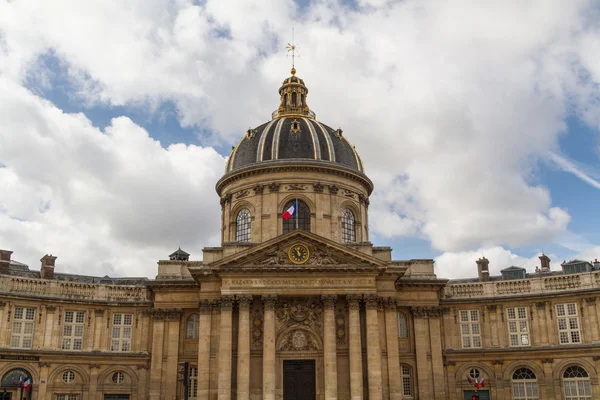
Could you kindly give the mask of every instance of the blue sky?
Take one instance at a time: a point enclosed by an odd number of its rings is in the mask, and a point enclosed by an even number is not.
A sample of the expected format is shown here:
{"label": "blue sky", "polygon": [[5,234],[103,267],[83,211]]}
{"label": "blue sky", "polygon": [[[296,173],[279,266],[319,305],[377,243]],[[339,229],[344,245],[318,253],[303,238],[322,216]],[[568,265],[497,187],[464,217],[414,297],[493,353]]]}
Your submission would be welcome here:
{"label": "blue sky", "polygon": [[[301,50],[296,67],[310,89],[309,103],[321,121],[342,129],[355,145],[376,185],[371,208],[371,242],[393,247],[395,259],[435,258],[440,276],[473,276],[476,257],[490,257],[493,273],[514,263],[533,270],[542,251],[551,256],[555,270],[563,259],[600,257],[600,109],[599,105],[600,41],[597,7],[585,1],[562,4],[491,2],[486,9],[475,2],[469,7],[412,2],[309,2],[243,3],[237,10],[218,2],[156,2],[150,8],[136,2],[126,11],[119,2],[101,4],[82,2],[61,14],[49,8],[46,20],[38,20],[34,1],[1,4],[0,10],[0,80],[7,93],[1,100],[11,111],[0,125],[0,138],[10,145],[0,152],[0,187],[7,189],[0,199],[4,228],[0,230],[0,247],[15,250],[15,259],[33,264],[44,252],[55,251],[69,270],[78,271],[88,264],[95,273],[153,275],[155,261],[181,245],[199,258],[203,246],[218,245],[218,200],[213,188],[231,148],[249,127],[266,121],[277,104],[277,87],[288,72],[290,61],[284,50],[293,23]],[[49,156],[49,148],[62,155],[58,160]],[[43,170],[32,168],[40,160],[46,160]]]}

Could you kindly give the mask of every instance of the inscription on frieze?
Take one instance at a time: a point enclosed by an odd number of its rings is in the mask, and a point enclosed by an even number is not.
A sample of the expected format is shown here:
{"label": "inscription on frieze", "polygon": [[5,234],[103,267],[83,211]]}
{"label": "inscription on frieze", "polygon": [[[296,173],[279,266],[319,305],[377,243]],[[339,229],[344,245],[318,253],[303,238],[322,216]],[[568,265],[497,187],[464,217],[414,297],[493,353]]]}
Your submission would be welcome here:
{"label": "inscription on frieze", "polygon": [[249,279],[239,278],[227,278],[222,280],[222,286],[229,286],[259,287],[288,286],[292,285],[297,286],[306,286],[315,287],[332,286],[336,287],[345,286],[356,286],[375,285],[375,278],[253,278]]}

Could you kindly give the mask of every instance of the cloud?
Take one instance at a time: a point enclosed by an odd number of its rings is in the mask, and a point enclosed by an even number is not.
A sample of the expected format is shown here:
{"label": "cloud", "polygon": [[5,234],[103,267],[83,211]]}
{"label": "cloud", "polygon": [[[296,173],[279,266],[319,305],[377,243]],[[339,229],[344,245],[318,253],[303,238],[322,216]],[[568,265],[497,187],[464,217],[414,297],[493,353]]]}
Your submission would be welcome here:
{"label": "cloud", "polygon": [[[333,0],[318,0],[300,9],[291,1],[229,3],[224,1],[161,1],[43,2],[22,0],[0,3],[0,75],[19,85],[34,82],[51,85],[51,75],[41,67],[40,58],[50,53],[59,59],[75,89],[69,95],[91,108],[98,104],[136,107],[154,112],[165,100],[175,104],[182,125],[215,131],[214,143],[235,143],[247,128],[265,122],[279,101],[277,90],[290,65],[283,51],[293,22],[301,52],[296,68],[311,90],[307,101],[323,122],[343,129],[346,136],[355,144],[376,187],[371,206],[373,232],[388,237],[417,236],[429,240],[435,250],[455,253],[474,248],[514,247],[554,240],[567,232],[571,215],[552,204],[551,192],[540,183],[535,170],[549,152],[559,153],[559,136],[568,134],[565,119],[573,113],[592,125],[600,120],[599,94],[600,66],[596,58],[600,25],[597,6],[591,1],[551,2],[543,1],[453,2],[415,1],[391,2],[363,1],[352,7]],[[163,230],[173,239],[179,230],[175,222],[147,220],[136,224],[139,214],[124,212],[140,203],[149,214],[160,212],[162,202],[171,203],[183,214],[202,213],[199,199],[207,199],[219,174],[209,167],[220,158],[209,149],[183,145],[163,149],[127,118],[118,118],[103,132],[95,131],[84,115],[61,115],[57,109],[51,116],[34,114],[8,128],[20,130],[22,122],[42,133],[13,140],[22,152],[30,145],[51,144],[47,153],[38,150],[40,160],[51,164],[42,171],[35,167],[33,153],[17,169],[15,160],[1,159],[17,187],[24,181],[35,195],[23,193],[7,207],[27,221],[49,205],[44,217],[63,207],[65,220],[86,223],[142,252],[168,242],[160,237]],[[153,198],[153,186],[137,181],[148,167],[165,188],[161,198]],[[68,168],[51,162],[57,151],[64,163],[77,172],[68,185],[60,183]],[[100,216],[110,215],[108,224],[95,215],[95,208],[86,207],[96,195]],[[71,135],[62,146],[52,145],[58,133]],[[192,184],[196,191],[183,196],[181,186]],[[185,224],[186,233],[197,239],[204,237]],[[84,142],[76,132],[96,132]],[[209,223],[204,228],[218,236],[218,226]],[[214,211],[218,201],[211,199],[207,207]],[[125,220],[124,226],[115,226],[114,220]],[[100,255],[111,243],[94,252]],[[88,156],[80,160],[77,149]],[[182,158],[192,165],[179,164]]]}
{"label": "cloud", "polygon": [[582,168],[577,167],[575,163],[555,153],[550,152],[548,157],[564,171],[572,174],[581,180],[595,188],[600,190],[600,182],[592,177],[581,169]]}
{"label": "cloud", "polygon": [[14,251],[15,259],[28,263],[46,253],[53,253],[59,257],[57,270],[85,274],[102,274],[155,276],[157,259],[163,259],[180,245],[197,259],[201,258],[201,247],[219,242],[219,202],[214,190],[208,190],[220,176],[224,167],[224,158],[212,149],[179,144],[164,148],[143,129],[125,117],[116,118],[104,131],[97,130],[83,114],[65,114],[48,102],[7,80],[0,78],[0,134],[0,159],[7,167],[0,169],[0,185],[3,194],[0,198],[0,240],[3,247]]}

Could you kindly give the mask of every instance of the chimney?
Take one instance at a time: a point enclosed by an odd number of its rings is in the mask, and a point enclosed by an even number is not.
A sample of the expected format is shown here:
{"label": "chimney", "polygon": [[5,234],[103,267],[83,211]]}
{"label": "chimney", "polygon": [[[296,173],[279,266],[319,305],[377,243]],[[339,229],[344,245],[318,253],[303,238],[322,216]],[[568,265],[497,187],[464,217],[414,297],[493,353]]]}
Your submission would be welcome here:
{"label": "chimney", "polygon": [[485,282],[485,281],[489,281],[489,260],[484,257],[483,257],[476,261],[476,262],[478,269],[478,274],[479,280]]}
{"label": "chimney", "polygon": [[41,266],[40,275],[42,279],[53,279],[54,277],[54,273],[55,261],[58,257],[46,254],[45,256],[40,259],[41,263]]}
{"label": "chimney", "polygon": [[542,254],[539,258],[541,262],[541,267],[540,272],[543,273],[549,273],[550,271],[550,258],[544,254]]}
{"label": "chimney", "polygon": [[0,274],[5,274],[5,275],[9,274],[9,268],[11,260],[11,254],[14,252],[7,250],[0,250]]}
{"label": "chimney", "polygon": [[593,263],[594,270],[600,270],[600,260],[599,262],[597,258],[596,258]]}

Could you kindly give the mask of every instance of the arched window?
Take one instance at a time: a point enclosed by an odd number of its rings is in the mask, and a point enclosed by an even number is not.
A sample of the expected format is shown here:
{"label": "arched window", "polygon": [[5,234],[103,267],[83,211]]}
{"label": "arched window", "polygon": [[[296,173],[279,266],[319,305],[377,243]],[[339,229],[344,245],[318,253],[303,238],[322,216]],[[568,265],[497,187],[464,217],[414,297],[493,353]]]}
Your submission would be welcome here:
{"label": "arched window", "polygon": [[412,396],[413,394],[412,375],[412,369],[409,365],[403,364],[401,365],[402,381],[402,392],[403,396]]}
{"label": "arched window", "polygon": [[[307,205],[298,199],[297,204],[296,214],[287,220],[283,219],[283,233],[286,233],[296,229],[302,229],[300,230],[310,231],[310,211]],[[290,208],[296,200],[291,200],[293,201],[288,202],[283,209],[283,213]]]}
{"label": "arched window", "polygon": [[296,92],[292,92],[292,104],[290,104],[294,107],[296,107],[297,95],[297,93]]}
{"label": "arched window", "polygon": [[512,380],[512,400],[539,400],[538,386],[535,374],[529,368],[519,368],[513,373]]}
{"label": "arched window", "polygon": [[241,242],[249,242],[251,237],[251,212],[247,209],[243,209],[238,212],[236,220],[236,241]]}
{"label": "arched window", "polygon": [[577,366],[571,366],[566,369],[563,376],[564,400],[592,400],[590,381],[587,371],[581,367]]}
{"label": "arched window", "polygon": [[342,217],[342,243],[351,243],[356,241],[355,218],[353,212],[347,208],[343,210]]}
{"label": "arched window", "polygon": [[198,339],[199,337],[199,315],[197,314],[193,314],[188,317],[186,324],[186,339]]}
{"label": "arched window", "polygon": [[406,316],[403,312],[398,312],[398,333],[400,338],[407,338],[408,336],[408,329]]}

